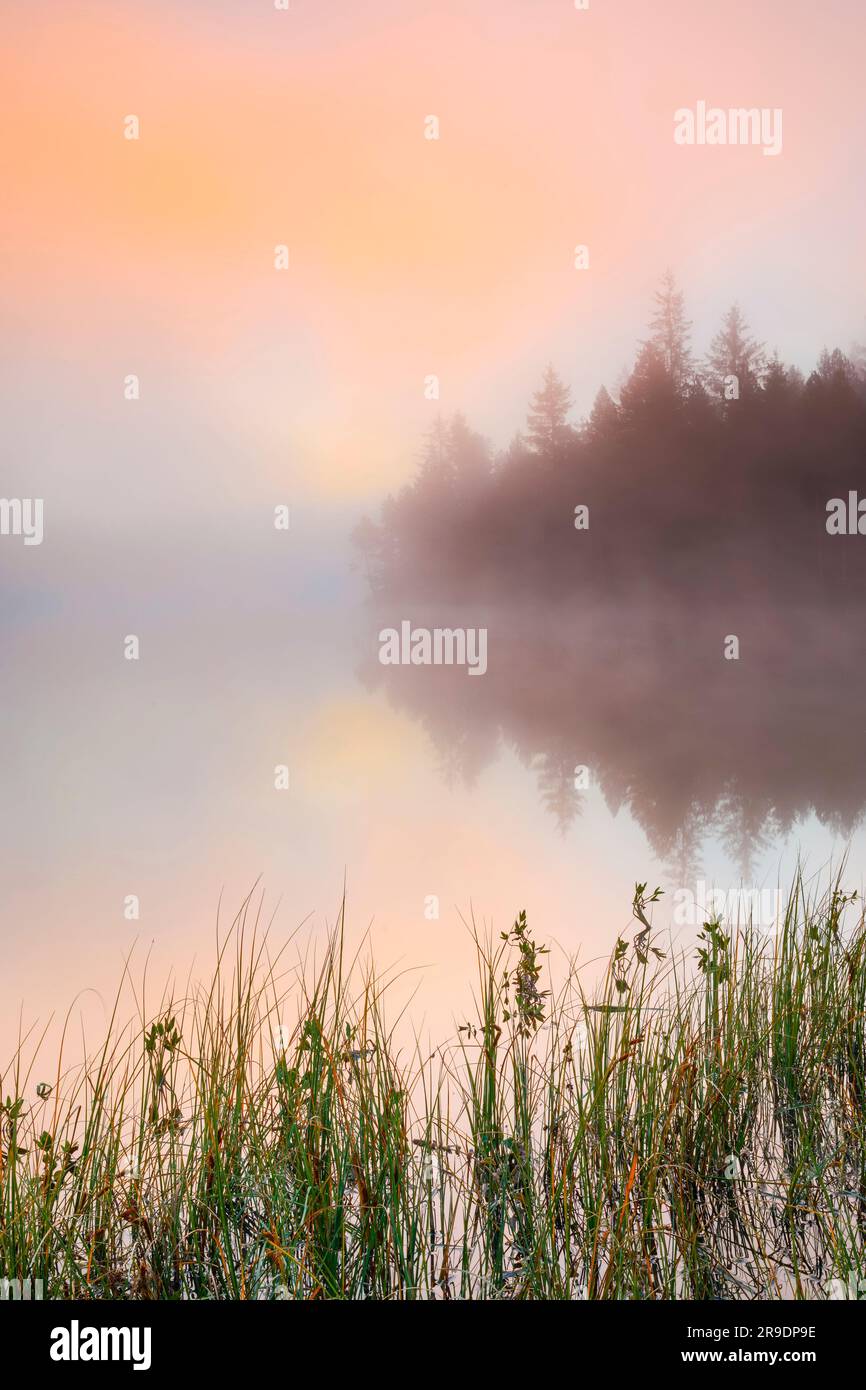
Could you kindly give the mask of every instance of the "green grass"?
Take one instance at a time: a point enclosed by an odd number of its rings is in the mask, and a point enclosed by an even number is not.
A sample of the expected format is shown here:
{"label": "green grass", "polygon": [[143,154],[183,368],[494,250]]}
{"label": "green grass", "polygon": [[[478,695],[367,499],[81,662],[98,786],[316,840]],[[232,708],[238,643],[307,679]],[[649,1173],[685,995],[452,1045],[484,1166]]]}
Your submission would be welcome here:
{"label": "green grass", "polygon": [[455,1036],[430,1053],[413,1038],[404,1010],[388,1018],[394,983],[345,955],[341,922],[319,960],[286,966],[287,947],[274,957],[251,898],[222,943],[210,985],[163,999],[153,1017],[140,1004],[133,1024],[119,1020],[125,979],[104,1044],[83,1066],[65,1067],[62,1049],[50,1073],[27,1039],[0,1081],[0,1276],[43,1280],[45,1298],[350,1299],[763,1299],[824,1297],[832,1279],[848,1289],[866,1274],[866,1127],[866,932],[862,913],[835,882],[819,894],[796,880],[778,937],[715,921],[704,926],[698,948],[676,955],[649,921],[664,905],[637,885],[634,930],[616,942],[600,983],[587,998],[575,966],[553,967],[522,916],[494,943],[475,933],[478,977]]}

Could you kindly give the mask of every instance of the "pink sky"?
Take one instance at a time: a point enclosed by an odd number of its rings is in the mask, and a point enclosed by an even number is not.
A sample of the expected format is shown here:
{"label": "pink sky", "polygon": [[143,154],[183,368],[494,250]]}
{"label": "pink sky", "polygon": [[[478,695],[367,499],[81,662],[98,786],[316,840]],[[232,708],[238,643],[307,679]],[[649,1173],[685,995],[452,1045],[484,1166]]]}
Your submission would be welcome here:
{"label": "pink sky", "polygon": [[[673,265],[686,290],[700,348],[730,300],[739,296],[762,337],[805,366],[824,343],[866,336],[860,294],[864,210],[854,174],[866,155],[861,88],[865,17],[854,0],[708,4],[597,0],[583,13],[566,0],[427,4],[294,2],[288,15],[264,1],[148,5],[82,2],[70,7],[17,6],[8,21],[3,98],[12,131],[4,156],[6,303],[26,375],[53,370],[57,389],[86,390],[98,404],[103,381],[157,360],[184,394],[257,455],[253,486],[291,468],[299,484],[332,497],[376,492],[405,476],[418,435],[434,410],[421,393],[428,372],[440,376],[444,410],[462,407],[497,444],[506,442],[548,357],[555,359],[584,409],[603,378],[613,386],[644,328],[648,298],[661,270]],[[673,143],[673,111],[697,102],[783,108],[785,149],[777,160],[754,149],[682,149]],[[281,275],[271,268],[275,243],[289,244],[292,269]],[[122,118],[133,112],[142,122],[139,142],[122,139]],[[573,270],[573,247],[590,246],[591,270]],[[427,114],[441,119],[439,142],[422,138]]]}

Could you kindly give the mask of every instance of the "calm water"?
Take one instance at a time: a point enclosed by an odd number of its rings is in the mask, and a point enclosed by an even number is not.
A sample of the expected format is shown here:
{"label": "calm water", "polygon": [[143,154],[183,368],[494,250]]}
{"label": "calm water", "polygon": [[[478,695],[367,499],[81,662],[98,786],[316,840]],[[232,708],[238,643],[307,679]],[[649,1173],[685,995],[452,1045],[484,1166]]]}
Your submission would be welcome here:
{"label": "calm water", "polygon": [[[4,1062],[22,1012],[27,1025],[78,996],[88,1029],[97,1030],[124,956],[136,941],[136,961],[151,950],[150,980],[207,968],[220,896],[224,923],[259,877],[278,940],[303,921],[302,941],[334,921],[346,876],[350,935],[358,940],[369,925],[379,962],[419,968],[416,1013],[436,1034],[468,1005],[468,916],[502,927],[524,906],[538,934],[588,961],[609,949],[613,934],[628,924],[632,885],[639,878],[668,890],[655,920],[669,923],[674,889],[696,883],[777,885],[801,853],[814,872],[853,843],[851,886],[858,888],[866,767],[861,695],[866,650],[857,621],[815,612],[760,614],[746,604],[675,613],[621,606],[591,613],[465,613],[463,620],[488,627],[489,668],[483,679],[454,668],[382,667],[377,632],[389,622],[454,623],[461,614],[372,613],[345,556],[352,514],[312,513],[287,536],[274,532],[266,514],[178,531],[147,547],[60,528],[39,548],[2,550],[2,974],[0,986]],[[723,638],[735,631],[741,638],[740,662],[722,660]],[[123,659],[125,635],[141,639],[138,662]],[[276,766],[289,768],[289,790],[274,789]],[[139,921],[123,916],[128,895],[140,899]],[[575,771],[583,766],[588,786],[575,789]]]}

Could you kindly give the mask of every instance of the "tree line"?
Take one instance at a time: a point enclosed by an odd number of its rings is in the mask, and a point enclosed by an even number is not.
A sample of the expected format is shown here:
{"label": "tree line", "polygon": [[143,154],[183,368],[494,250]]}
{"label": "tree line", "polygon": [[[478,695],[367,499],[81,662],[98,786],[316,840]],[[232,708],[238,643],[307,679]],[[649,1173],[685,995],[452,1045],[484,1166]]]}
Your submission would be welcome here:
{"label": "tree line", "polygon": [[740,306],[733,304],[702,358],[695,353],[682,292],[669,272],[655,294],[648,334],[618,392],[600,386],[588,418],[572,421],[572,394],[551,364],[530,401],[525,428],[498,453],[461,415],[437,419],[426,436],[414,480],[384,502],[378,519],[363,518],[353,537],[374,596],[437,602],[532,599],[571,601],[576,595],[690,597],[731,590],[772,601],[830,596],[839,601],[857,600],[865,562],[856,538],[827,535],[827,503],[855,491],[866,499],[866,354],[824,348],[807,377],[753,337]]}

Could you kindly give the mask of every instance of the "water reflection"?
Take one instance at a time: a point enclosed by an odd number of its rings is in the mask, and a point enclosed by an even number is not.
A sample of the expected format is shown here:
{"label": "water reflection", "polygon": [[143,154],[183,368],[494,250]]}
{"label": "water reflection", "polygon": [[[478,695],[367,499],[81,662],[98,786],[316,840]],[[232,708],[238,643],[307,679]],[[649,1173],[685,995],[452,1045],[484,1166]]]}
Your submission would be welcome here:
{"label": "water reflection", "polygon": [[[392,703],[421,722],[436,746],[444,777],[471,782],[507,746],[536,773],[538,794],[563,832],[581,815],[586,785],[598,785],[612,813],[626,807],[643,829],[654,852],[681,878],[694,873],[704,839],[718,838],[746,876],[761,851],[812,812],[831,831],[848,835],[866,807],[866,730],[861,703],[866,656],[861,613],[855,608],[762,608],[740,598],[726,603],[595,607],[590,614],[567,608],[493,608],[433,613],[414,606],[410,616],[415,626],[488,627],[488,669],[482,679],[471,679],[465,666],[382,665],[378,658],[378,631],[407,618],[407,613],[377,611],[371,618],[367,658],[360,673],[366,685],[385,688]],[[739,641],[739,659],[726,659],[732,636]]]}

